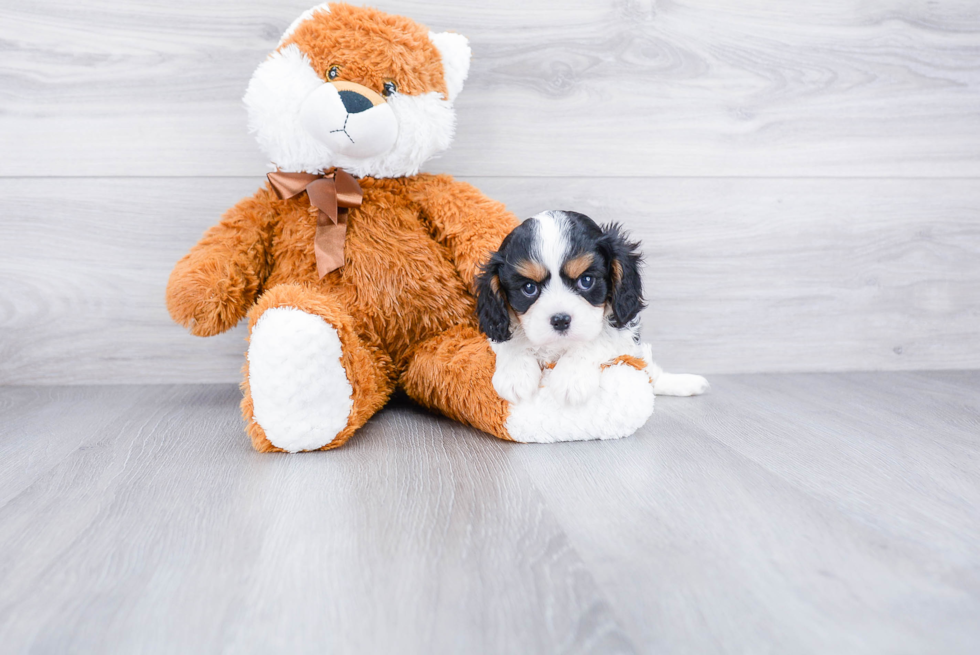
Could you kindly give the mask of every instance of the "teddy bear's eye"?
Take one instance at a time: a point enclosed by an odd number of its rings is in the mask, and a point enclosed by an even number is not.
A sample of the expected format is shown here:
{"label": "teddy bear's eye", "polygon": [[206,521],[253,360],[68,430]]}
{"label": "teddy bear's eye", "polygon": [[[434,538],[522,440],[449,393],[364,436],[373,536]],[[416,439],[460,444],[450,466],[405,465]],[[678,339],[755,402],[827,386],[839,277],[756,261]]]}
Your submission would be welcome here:
{"label": "teddy bear's eye", "polygon": [[327,75],[329,80],[335,80],[339,75],[340,70],[338,66],[332,66],[329,70]]}
{"label": "teddy bear's eye", "polygon": [[382,95],[386,97],[390,96],[397,91],[397,85],[392,81],[385,81],[383,87]]}

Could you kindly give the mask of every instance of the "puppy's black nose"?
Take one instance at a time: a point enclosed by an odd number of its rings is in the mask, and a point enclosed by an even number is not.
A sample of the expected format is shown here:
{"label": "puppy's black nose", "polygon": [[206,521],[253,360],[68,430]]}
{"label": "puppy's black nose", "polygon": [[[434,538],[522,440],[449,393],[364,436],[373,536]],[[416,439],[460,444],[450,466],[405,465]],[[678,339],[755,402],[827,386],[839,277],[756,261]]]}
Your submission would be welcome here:
{"label": "puppy's black nose", "polygon": [[343,104],[348,113],[359,113],[368,110],[373,106],[370,100],[364,96],[352,90],[340,90],[339,94]]}
{"label": "puppy's black nose", "polygon": [[564,332],[569,328],[571,321],[571,317],[567,314],[556,314],[551,317],[550,321],[553,328],[559,332]]}

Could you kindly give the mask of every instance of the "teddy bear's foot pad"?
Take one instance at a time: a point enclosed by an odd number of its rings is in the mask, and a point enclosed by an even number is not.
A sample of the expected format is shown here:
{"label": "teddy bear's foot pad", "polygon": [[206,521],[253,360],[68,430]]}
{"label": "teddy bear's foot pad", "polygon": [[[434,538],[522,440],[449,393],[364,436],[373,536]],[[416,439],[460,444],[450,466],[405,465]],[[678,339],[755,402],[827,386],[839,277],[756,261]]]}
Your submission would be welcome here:
{"label": "teddy bear's foot pad", "polygon": [[654,408],[654,393],[648,372],[624,364],[609,367],[602,371],[600,386],[597,392],[582,403],[569,404],[552,392],[545,375],[542,388],[530,399],[513,404],[505,426],[511,438],[520,442],[552,443],[556,442],[622,438],[633,434],[650,418]]}
{"label": "teddy bear's foot pad", "polygon": [[341,361],[342,345],[336,330],[321,317],[290,307],[277,307],[264,312],[252,329],[248,351],[249,385],[254,406],[254,419],[264,431],[267,439],[275,446],[289,452],[319,449],[331,442],[347,425],[352,406],[352,389]]}

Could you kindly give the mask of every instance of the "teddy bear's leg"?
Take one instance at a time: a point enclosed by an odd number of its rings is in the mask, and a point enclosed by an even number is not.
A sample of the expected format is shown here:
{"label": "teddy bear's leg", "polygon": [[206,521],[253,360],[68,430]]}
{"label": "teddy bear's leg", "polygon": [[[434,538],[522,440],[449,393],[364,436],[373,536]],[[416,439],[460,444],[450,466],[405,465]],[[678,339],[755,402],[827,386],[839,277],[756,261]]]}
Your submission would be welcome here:
{"label": "teddy bear's leg", "polygon": [[354,331],[353,321],[341,302],[320,292],[295,284],[286,284],[270,288],[249,312],[249,345],[242,386],[244,396],[241,407],[253,445],[257,451],[296,451],[324,450],[340,446],[386,402],[394,387],[393,368],[389,357],[378,348],[364,343]]}
{"label": "teddy bear's leg", "polygon": [[414,401],[454,419],[505,440],[512,440],[505,426],[508,415],[508,403],[498,396],[492,385],[492,378],[495,367],[495,357],[485,336],[470,326],[456,326],[418,345],[411,353],[407,366],[398,383]]}
{"label": "teddy bear's leg", "polygon": [[601,367],[599,391],[585,402],[572,405],[551,393],[547,385],[548,371],[544,375],[539,391],[529,399],[513,404],[499,398],[491,383],[495,367],[495,356],[485,336],[470,327],[458,326],[421,344],[415,349],[399,382],[409,396],[421,404],[462,422],[506,440],[545,443],[567,441],[622,438],[633,434],[648,420],[653,411],[654,401],[653,383],[645,361],[634,357],[622,357]]}

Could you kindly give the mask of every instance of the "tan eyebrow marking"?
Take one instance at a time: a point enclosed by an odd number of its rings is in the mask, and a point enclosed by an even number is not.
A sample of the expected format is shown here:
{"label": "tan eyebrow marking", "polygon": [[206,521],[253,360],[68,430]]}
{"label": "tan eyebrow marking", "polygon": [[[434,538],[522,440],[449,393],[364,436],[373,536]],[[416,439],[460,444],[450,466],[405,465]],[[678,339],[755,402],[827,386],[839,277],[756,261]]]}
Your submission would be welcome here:
{"label": "tan eyebrow marking", "polygon": [[565,262],[563,269],[564,274],[572,279],[576,279],[584,273],[591,266],[594,261],[594,255],[591,253],[585,253]]}
{"label": "tan eyebrow marking", "polygon": [[522,276],[540,283],[547,277],[547,270],[541,263],[534,261],[525,259],[518,262],[515,266],[516,272]]}

